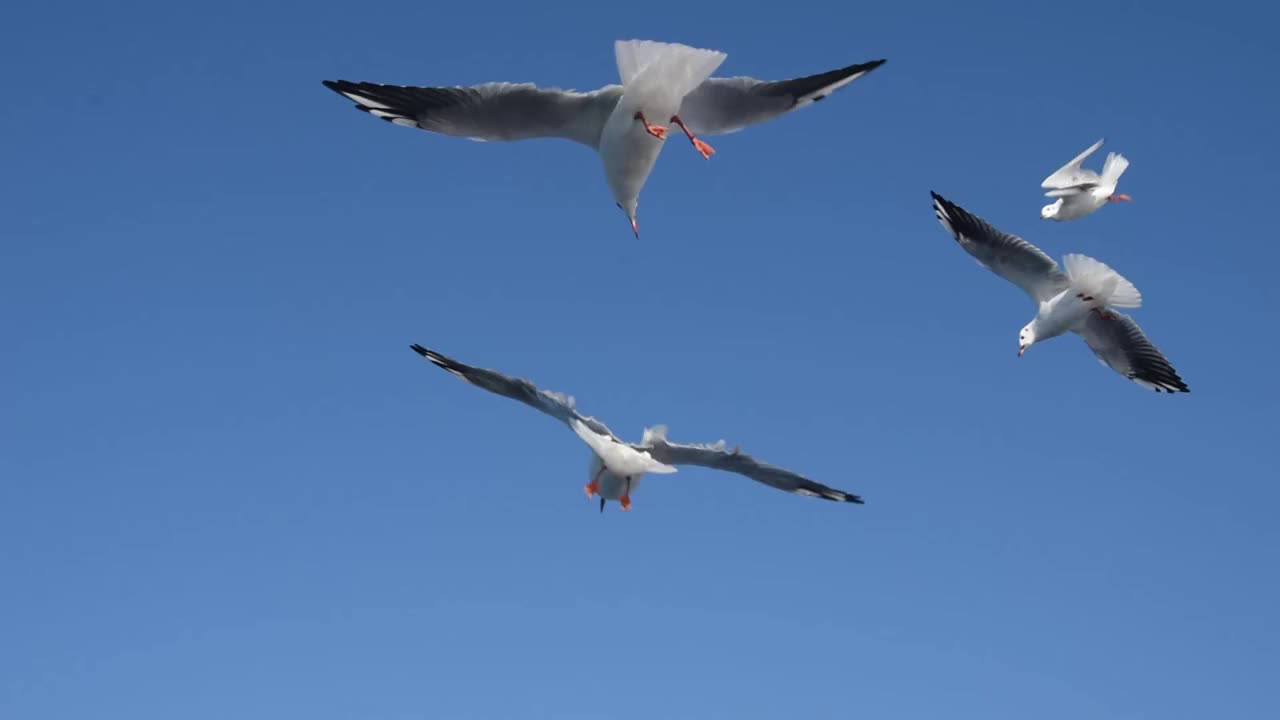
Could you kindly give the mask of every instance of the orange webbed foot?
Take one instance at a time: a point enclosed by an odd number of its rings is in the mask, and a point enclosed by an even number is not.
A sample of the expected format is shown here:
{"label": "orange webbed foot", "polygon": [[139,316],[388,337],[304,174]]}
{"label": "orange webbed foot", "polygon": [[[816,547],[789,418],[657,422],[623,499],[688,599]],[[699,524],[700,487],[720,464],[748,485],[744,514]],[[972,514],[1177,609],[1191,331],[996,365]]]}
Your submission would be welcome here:
{"label": "orange webbed foot", "polygon": [[633,117],[641,122],[644,126],[647,132],[653,136],[661,140],[665,140],[667,136],[667,128],[663,126],[653,125],[648,122],[642,111],[637,111]]}
{"label": "orange webbed foot", "polygon": [[627,511],[631,509],[632,505],[628,495],[624,495],[618,499],[622,510],[623,511]]}
{"label": "orange webbed foot", "polygon": [[716,152],[709,144],[695,137],[690,137],[691,140],[696,150],[706,159],[710,159],[712,155]]}
{"label": "orange webbed foot", "polygon": [[600,492],[597,480],[593,480],[584,487],[584,490],[588,498],[592,498]]}

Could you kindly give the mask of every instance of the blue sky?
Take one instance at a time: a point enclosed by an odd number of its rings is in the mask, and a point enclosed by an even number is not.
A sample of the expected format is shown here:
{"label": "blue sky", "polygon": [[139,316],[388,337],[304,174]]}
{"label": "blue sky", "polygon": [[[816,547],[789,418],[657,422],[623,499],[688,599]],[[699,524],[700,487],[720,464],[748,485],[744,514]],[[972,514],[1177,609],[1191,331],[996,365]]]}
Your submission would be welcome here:
{"label": "blue sky", "polygon": [[[1277,243],[1270,216],[1276,145],[1274,12],[1115,2],[1083,14],[1022,3],[773,7],[481,6],[421,3],[21,4],[0,27],[7,98],[0,110],[0,300],[4,309],[0,364],[0,716],[28,720],[96,718],[937,718],[1275,717],[1280,644],[1274,371]],[[681,140],[666,149],[641,198],[642,241],[633,240],[590,151],[560,140],[485,145],[388,126],[358,113],[319,84],[324,78],[441,85],[512,79],[586,89],[615,81],[614,38],[674,40],[727,51],[721,73],[788,78],[885,56],[889,64],[814,108],[713,142],[719,153],[706,163]],[[1193,388],[1191,395],[1157,396],[1100,367],[1079,340],[1062,337],[1016,358],[1016,333],[1034,311],[1021,292],[975,266],[933,220],[930,189],[1059,256],[1080,251],[1110,263],[1138,286],[1146,303],[1134,316]],[[570,432],[525,408],[462,384],[408,351],[413,342],[565,392],[628,438],[661,421],[684,442],[720,439],[867,499],[866,506],[824,504],[695,467],[644,483],[631,513],[599,512],[583,495],[588,452]],[[1099,137],[1133,161],[1121,187],[1134,201],[1061,226],[1039,221],[1040,179]]]}

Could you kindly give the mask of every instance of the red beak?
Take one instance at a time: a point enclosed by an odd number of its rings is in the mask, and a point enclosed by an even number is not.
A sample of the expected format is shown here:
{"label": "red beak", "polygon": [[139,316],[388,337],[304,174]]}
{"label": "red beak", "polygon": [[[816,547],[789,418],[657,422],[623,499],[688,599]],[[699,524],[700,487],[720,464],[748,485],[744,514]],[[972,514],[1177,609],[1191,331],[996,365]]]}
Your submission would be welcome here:
{"label": "red beak", "polygon": [[1018,356],[1021,357],[1025,351],[1025,350],[1027,346],[1020,346],[1018,352]]}
{"label": "red beak", "polygon": [[1128,202],[1133,200],[1129,195],[1121,193],[1123,194],[1115,194],[1111,195],[1108,199],[1112,202],[1124,201]]}
{"label": "red beak", "polygon": [[639,238],[638,229],[638,224],[635,219],[631,219],[631,225],[634,234],[637,240]]}

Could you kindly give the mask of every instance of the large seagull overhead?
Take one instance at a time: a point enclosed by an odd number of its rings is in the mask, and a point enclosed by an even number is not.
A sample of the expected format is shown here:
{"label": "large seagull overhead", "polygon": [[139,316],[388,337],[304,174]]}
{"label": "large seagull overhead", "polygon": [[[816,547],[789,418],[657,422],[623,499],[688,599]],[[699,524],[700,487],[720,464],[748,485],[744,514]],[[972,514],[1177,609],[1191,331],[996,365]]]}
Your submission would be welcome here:
{"label": "large seagull overhead", "polygon": [[721,52],[656,41],[629,40],[615,42],[615,57],[622,84],[581,92],[503,82],[466,87],[425,87],[328,80],[322,84],[356,103],[356,108],[394,124],[478,140],[497,141],[549,137],[567,138],[596,150],[601,157],[610,190],[638,238],[637,200],[665,142],[668,122],[680,128],[700,154],[709,159],[714,150],[699,137],[735,132],[817,102],[883,64],[885,60],[875,60],[805,77],[779,81],[762,81],[747,77],[710,78],[727,56]]}

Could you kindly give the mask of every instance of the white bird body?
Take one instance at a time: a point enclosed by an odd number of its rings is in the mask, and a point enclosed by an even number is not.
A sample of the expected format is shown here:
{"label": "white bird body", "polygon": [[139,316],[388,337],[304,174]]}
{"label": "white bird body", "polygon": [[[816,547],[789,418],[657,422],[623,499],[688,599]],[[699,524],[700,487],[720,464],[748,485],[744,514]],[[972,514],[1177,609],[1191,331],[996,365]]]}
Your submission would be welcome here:
{"label": "white bird body", "polygon": [[1109,198],[1115,193],[1116,185],[1112,184],[1108,186],[1099,186],[1086,191],[1079,192],[1059,198],[1042,211],[1046,218],[1058,221],[1068,221],[1075,220],[1088,216],[1109,202]]}
{"label": "white bird body", "polygon": [[677,468],[655,460],[648,452],[637,449],[612,437],[594,432],[584,422],[572,417],[569,421],[570,428],[587,444],[609,472],[624,479],[632,478],[633,482],[642,475],[649,472],[663,474],[677,473]]}
{"label": "white bird body", "polygon": [[596,479],[599,495],[606,500],[618,500],[636,489],[640,483],[643,473],[632,475],[620,475],[611,470],[593,451],[588,475],[589,479]]}
{"label": "white bird body", "polygon": [[618,205],[625,211],[635,230],[635,216],[639,195],[665,143],[665,137],[654,136],[648,128],[650,124],[662,127],[677,116],[684,97],[706,81],[727,57],[726,53],[671,43],[633,40],[615,42],[615,57],[623,91],[601,132],[598,150],[604,164],[607,181]]}
{"label": "white bird body", "polygon": [[[636,98],[624,95],[607,120],[601,134],[599,150],[609,188],[617,203],[627,214],[629,219],[635,219],[639,196],[665,144],[646,130],[644,125],[635,119],[639,104]],[[663,108],[654,108],[653,117],[662,117]]]}
{"label": "white bird body", "polygon": [[1069,288],[1050,299],[1039,304],[1039,311],[1031,323],[1037,341],[1041,341],[1067,333],[1080,327],[1087,319],[1090,312],[1104,305],[1096,300],[1086,302],[1077,291]]}

